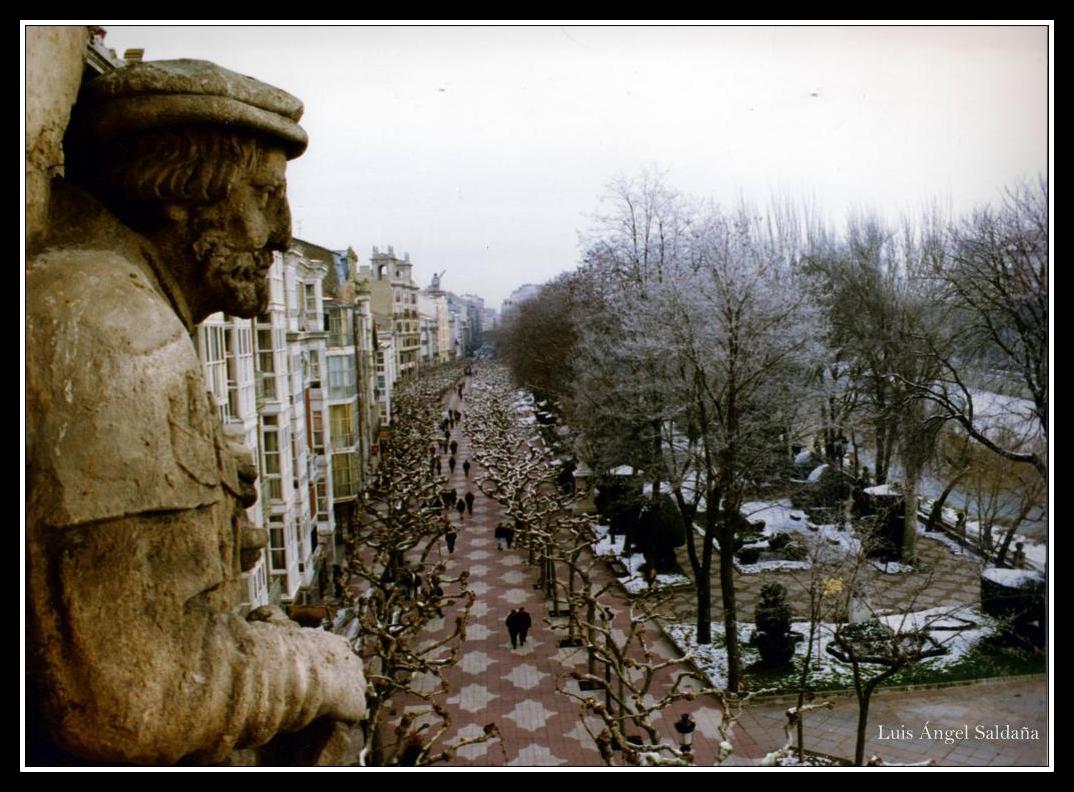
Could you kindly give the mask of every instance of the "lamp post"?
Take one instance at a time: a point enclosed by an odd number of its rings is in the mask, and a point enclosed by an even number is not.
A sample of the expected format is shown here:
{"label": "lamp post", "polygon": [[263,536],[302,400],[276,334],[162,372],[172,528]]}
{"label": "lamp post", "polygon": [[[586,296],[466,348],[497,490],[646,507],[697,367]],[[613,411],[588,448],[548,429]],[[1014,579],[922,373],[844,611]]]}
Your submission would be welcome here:
{"label": "lamp post", "polygon": [[680,736],[680,747],[682,752],[689,756],[692,752],[692,733],[696,728],[696,724],[692,718],[688,713],[684,713],[678,721],[674,724],[674,728]]}

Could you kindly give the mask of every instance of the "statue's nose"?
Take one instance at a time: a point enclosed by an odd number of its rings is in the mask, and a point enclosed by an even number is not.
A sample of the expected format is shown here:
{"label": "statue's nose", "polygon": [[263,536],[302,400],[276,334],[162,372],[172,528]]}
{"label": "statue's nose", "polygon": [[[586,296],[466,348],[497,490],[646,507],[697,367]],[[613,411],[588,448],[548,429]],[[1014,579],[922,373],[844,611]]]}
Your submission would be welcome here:
{"label": "statue's nose", "polygon": [[269,240],[269,246],[273,249],[285,251],[292,241],[291,215],[286,196],[279,199],[274,213],[273,226]]}

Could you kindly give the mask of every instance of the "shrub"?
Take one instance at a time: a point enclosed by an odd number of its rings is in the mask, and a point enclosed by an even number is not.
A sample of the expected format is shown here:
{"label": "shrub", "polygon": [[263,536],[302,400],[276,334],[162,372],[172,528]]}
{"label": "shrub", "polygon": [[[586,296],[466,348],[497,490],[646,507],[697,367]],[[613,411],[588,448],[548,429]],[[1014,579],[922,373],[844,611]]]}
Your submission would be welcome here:
{"label": "shrub", "polygon": [[786,559],[790,560],[799,561],[808,559],[808,549],[802,544],[795,541],[787,543],[782,551]]}
{"label": "shrub", "polygon": [[782,666],[787,664],[793,656],[796,639],[790,632],[791,616],[791,609],[786,603],[786,588],[778,583],[769,583],[761,588],[761,600],[755,611],[755,622],[757,629],[755,641],[762,658],[762,664],[770,666]]}
{"label": "shrub", "polygon": [[778,551],[786,547],[791,540],[791,536],[787,533],[778,533],[769,538],[768,542],[770,550]]}
{"label": "shrub", "polygon": [[760,558],[761,549],[756,547],[750,547],[739,550],[736,556],[740,564],[747,565],[757,563]]}

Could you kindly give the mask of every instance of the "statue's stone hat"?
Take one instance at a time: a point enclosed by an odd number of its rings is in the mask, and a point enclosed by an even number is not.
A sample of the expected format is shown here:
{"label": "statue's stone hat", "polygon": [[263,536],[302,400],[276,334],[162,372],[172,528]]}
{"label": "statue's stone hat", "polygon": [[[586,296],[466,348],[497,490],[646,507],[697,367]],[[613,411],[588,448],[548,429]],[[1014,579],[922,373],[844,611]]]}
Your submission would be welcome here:
{"label": "statue's stone hat", "polygon": [[289,159],[297,157],[307,148],[308,136],[298,123],[303,111],[302,102],[291,94],[247,76],[230,71],[208,61],[183,59],[170,61],[152,61],[135,63],[97,77],[86,85],[76,107],[76,122],[81,133],[101,142],[150,129],[202,124],[244,128],[276,139],[283,143]]}

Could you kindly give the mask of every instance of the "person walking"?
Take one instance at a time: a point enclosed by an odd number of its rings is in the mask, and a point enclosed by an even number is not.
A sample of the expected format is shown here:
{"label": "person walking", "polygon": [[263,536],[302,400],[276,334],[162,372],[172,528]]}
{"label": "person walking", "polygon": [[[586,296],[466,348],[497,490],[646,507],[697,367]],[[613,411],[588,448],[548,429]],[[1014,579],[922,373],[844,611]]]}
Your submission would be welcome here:
{"label": "person walking", "polygon": [[513,527],[508,523],[503,524],[503,534],[504,540],[508,549],[511,549],[515,531]]}
{"label": "person walking", "polygon": [[450,472],[453,474],[456,465],[456,461],[454,456],[450,456],[448,463]]}
{"label": "person walking", "polygon": [[467,510],[472,516],[473,512],[473,506],[475,497],[472,491],[466,491],[464,498]]}
{"label": "person walking", "polygon": [[465,502],[461,499],[459,499],[456,506],[459,516],[460,523],[464,518],[466,511],[466,506]]}
{"label": "person walking", "polygon": [[509,635],[512,648],[514,649],[518,647],[519,628],[518,617],[519,613],[517,609],[512,609],[506,618],[505,622]]}
{"label": "person walking", "polygon": [[471,465],[468,459],[465,459],[462,466],[463,468],[464,474],[466,478],[469,478],[470,468],[471,470]]}
{"label": "person walking", "polygon": [[501,521],[494,530],[494,536],[496,540],[497,549],[501,551],[504,549],[506,539],[504,525]]}
{"label": "person walking", "polygon": [[449,444],[450,452],[453,457],[456,454],[458,449],[458,445],[457,441],[453,440]]}
{"label": "person walking", "polygon": [[458,535],[456,531],[450,526],[448,530],[444,535],[447,548],[449,553],[453,554],[455,545]]}
{"label": "person walking", "polygon": [[519,640],[520,645],[524,646],[529,631],[532,625],[532,620],[529,614],[524,607],[520,607],[517,612],[516,622]]}

